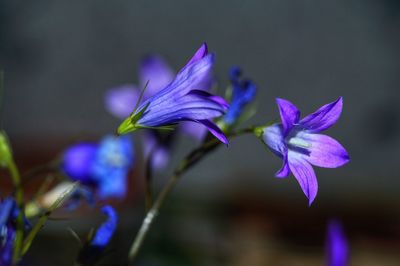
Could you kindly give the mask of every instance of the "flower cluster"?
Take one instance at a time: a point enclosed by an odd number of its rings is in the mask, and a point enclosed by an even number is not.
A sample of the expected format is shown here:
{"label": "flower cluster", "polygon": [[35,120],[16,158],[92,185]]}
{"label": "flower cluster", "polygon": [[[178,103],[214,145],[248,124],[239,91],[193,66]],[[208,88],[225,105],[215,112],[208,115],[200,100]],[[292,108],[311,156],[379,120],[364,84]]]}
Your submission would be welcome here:
{"label": "flower cluster", "polygon": [[[283,165],[275,175],[279,178],[286,178],[292,173],[298,182],[310,205],[315,200],[318,190],[318,182],[313,166],[328,168],[337,168],[349,162],[349,156],[346,150],[338,141],[321,133],[334,125],[340,117],[343,106],[342,96],[333,102],[327,104],[301,119],[299,108],[289,101],[281,98],[276,98],[281,122],[267,125],[240,128],[247,119],[257,92],[257,87],[253,81],[243,77],[240,67],[232,67],[229,73],[231,91],[228,100],[213,93],[213,85],[217,84],[213,72],[215,57],[204,43],[176,74],[161,57],[153,55],[145,57],[139,66],[139,86],[128,84],[108,90],[105,96],[105,107],[113,115],[122,121],[117,129],[118,136],[106,136],[98,142],[81,142],[67,148],[61,156],[57,171],[62,173],[65,178],[50,190],[41,193],[25,205],[20,175],[14,162],[10,146],[4,133],[0,131],[0,167],[8,167],[15,189],[14,198],[10,197],[0,202],[0,265],[9,265],[17,263],[29,247],[36,234],[53,211],[69,199],[69,206],[75,206],[83,196],[94,203],[110,198],[125,198],[128,187],[128,174],[135,161],[135,152],[132,138],[125,134],[144,129],[142,145],[145,157],[152,169],[163,169],[168,163],[177,131],[185,133],[200,141],[200,146],[186,156],[153,203],[150,178],[147,179],[146,201],[147,213],[129,256],[132,259],[140,247],[166,196],[183,173],[220,144],[228,145],[230,138],[246,133],[250,133],[256,136],[276,155],[283,161]],[[94,265],[101,258],[117,227],[118,216],[114,208],[108,205],[101,209],[107,215],[107,219],[88,240],[80,251],[77,260],[79,265]],[[348,246],[340,225],[336,222],[330,222],[328,232],[328,264],[334,266],[346,266],[348,259]],[[27,216],[40,216],[39,220],[28,236],[24,235],[26,227],[25,221]]]}

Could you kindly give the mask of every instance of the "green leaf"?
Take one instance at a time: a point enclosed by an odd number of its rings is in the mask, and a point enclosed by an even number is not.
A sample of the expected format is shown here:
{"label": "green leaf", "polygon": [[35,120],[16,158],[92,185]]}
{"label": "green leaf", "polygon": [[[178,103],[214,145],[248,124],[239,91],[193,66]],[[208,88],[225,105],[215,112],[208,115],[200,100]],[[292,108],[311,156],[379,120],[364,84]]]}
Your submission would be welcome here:
{"label": "green leaf", "polygon": [[32,243],[32,242],[38,233],[44,225],[52,213],[52,212],[58,208],[69,198],[79,185],[79,182],[76,182],[72,184],[71,183],[70,187],[65,190],[57,199],[47,211],[40,217],[38,221],[32,229],[24,240],[23,245],[22,251],[22,255],[24,255],[29,249]]}

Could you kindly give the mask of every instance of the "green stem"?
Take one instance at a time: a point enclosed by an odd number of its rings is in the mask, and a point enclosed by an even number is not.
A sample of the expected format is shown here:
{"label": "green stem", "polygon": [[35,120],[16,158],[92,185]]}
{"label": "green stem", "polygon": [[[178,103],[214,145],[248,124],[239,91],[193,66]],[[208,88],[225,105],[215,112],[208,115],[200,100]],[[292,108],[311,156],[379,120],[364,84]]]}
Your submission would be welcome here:
{"label": "green stem", "polygon": [[[197,163],[208,154],[215,149],[221,144],[219,140],[215,139],[211,139],[192,151],[184,158],[179,166],[175,170],[173,175],[169,179],[159,194],[157,198],[152,206],[147,213],[137,234],[133,242],[129,252],[128,258],[130,262],[133,262],[137,255],[149,230],[155,219],[158,215],[160,209],[165,201],[166,198],[182,175],[189,169]],[[249,127],[228,135],[231,138],[245,134],[254,132],[255,127]]]}
{"label": "green stem", "polygon": [[15,197],[17,205],[19,210],[16,223],[16,234],[14,242],[13,260],[13,264],[17,264],[20,257],[21,250],[22,246],[24,229],[24,205],[23,190],[21,184],[21,180],[19,172],[17,167],[14,161],[10,159],[8,166],[15,189]]}

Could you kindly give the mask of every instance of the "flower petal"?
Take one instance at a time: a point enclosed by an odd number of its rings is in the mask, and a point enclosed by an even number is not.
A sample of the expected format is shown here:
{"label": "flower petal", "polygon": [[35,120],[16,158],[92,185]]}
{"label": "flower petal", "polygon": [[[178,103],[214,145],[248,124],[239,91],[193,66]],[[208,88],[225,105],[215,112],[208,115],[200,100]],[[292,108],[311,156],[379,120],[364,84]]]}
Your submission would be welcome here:
{"label": "flower petal", "polygon": [[214,58],[212,54],[210,54],[200,60],[195,62],[190,65],[185,67],[168,86],[139,105],[137,112],[139,112],[146,106],[148,106],[147,114],[154,112],[150,110],[162,110],[166,108],[166,107],[178,109],[179,105],[175,102],[189,93],[192,90],[198,89],[198,85],[206,78],[208,78],[211,73],[212,68],[214,63]]}
{"label": "flower petal", "polygon": [[279,110],[282,123],[283,127],[283,133],[285,137],[297,122],[298,123],[300,116],[300,112],[295,105],[290,102],[290,101],[283,99],[277,98],[276,100]]}
{"label": "flower petal", "polygon": [[62,162],[62,169],[68,177],[75,181],[79,181],[84,184],[91,184],[92,182],[91,172],[93,163],[95,159],[98,148],[98,144],[88,143],[80,143],[70,147],[64,152]]}
{"label": "flower petal", "polygon": [[336,168],[341,166],[347,163],[350,159],[348,154],[344,147],[340,143],[334,139],[326,135],[308,133],[303,131],[299,131],[293,139],[300,139],[300,142],[305,143],[310,147],[305,149],[304,158],[310,163],[314,165],[319,167],[330,168]]}
{"label": "flower petal", "polygon": [[315,198],[317,194],[318,189],[318,185],[315,173],[312,167],[302,156],[295,152],[289,150],[288,155],[288,161],[290,169],[300,185],[301,188],[309,201],[309,205],[311,205]]}
{"label": "flower petal", "polygon": [[144,93],[144,100],[152,96],[158,92],[166,87],[174,78],[174,72],[168,65],[162,57],[154,55],[151,55],[144,57],[140,63],[139,70],[139,77],[141,88],[142,90],[147,82],[149,82],[145,92]]}
{"label": "flower petal", "polygon": [[95,246],[104,247],[107,245],[111,238],[117,226],[118,217],[116,212],[111,206],[107,205],[102,208],[103,213],[107,215],[108,219],[98,228],[91,242],[91,245]]}
{"label": "flower petal", "polygon": [[320,108],[315,112],[303,118],[300,122],[301,125],[310,132],[319,132],[325,130],[329,128],[336,123],[339,118],[341,114],[343,105],[343,100],[341,96],[335,101],[325,105]]}
{"label": "flower petal", "polygon": [[273,152],[279,157],[282,159],[286,156],[287,150],[286,143],[285,145],[284,138],[282,124],[274,124],[272,125],[264,128],[262,137],[264,142],[271,150]]}
{"label": "flower petal", "polygon": [[227,138],[223,132],[215,123],[210,120],[200,120],[196,122],[198,122],[204,125],[208,130],[211,134],[212,134],[222,142],[227,145],[229,144],[229,142]]}
{"label": "flower petal", "polygon": [[283,163],[281,168],[275,175],[276,177],[281,178],[286,178],[290,173],[290,168],[288,163],[287,154],[286,152],[284,155],[283,153]]}
{"label": "flower petal", "polygon": [[192,64],[193,63],[205,57],[208,53],[208,48],[206,43],[203,43],[200,48],[196,51],[194,55],[189,61],[186,65]]}
{"label": "flower petal", "polygon": [[206,128],[202,125],[196,123],[190,122],[182,122],[181,125],[182,132],[187,135],[199,142],[203,141],[208,132]]}
{"label": "flower petal", "polygon": [[108,111],[113,115],[118,118],[123,119],[130,115],[139,98],[139,90],[133,85],[125,85],[120,87],[119,87],[108,90],[105,95],[105,106]]}

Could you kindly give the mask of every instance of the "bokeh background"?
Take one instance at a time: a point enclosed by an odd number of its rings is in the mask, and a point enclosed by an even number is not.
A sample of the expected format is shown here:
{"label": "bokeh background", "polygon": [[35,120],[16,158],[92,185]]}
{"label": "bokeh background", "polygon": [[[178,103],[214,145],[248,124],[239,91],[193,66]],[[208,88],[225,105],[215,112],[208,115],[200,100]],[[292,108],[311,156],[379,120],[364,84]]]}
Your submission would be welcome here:
{"label": "bokeh background", "polygon": [[[222,147],[193,169],[182,179],[156,223],[139,260],[140,265],[324,265],[324,238],[326,221],[332,216],[342,220],[352,248],[351,265],[400,265],[400,176],[399,172],[400,132],[400,3],[396,1],[344,1],[160,1],[18,1],[0,0],[0,66],[5,72],[5,90],[2,94],[1,113],[1,127],[6,130],[15,148],[15,155],[23,170],[48,161],[70,144],[83,139],[97,140],[103,135],[113,133],[119,122],[105,111],[103,97],[107,89],[126,83],[137,83],[138,62],[143,55],[150,53],[161,54],[177,71],[205,40],[217,57],[216,71],[221,95],[228,84],[227,72],[230,66],[237,65],[258,85],[258,113],[248,124],[260,123],[278,119],[275,97],[289,98],[306,114],[340,96],[344,96],[344,111],[338,124],[328,132],[340,141],[350,153],[351,163],[339,169],[317,169],[319,193],[314,204],[309,208],[306,200],[294,178],[279,180],[273,177],[281,162],[268,151],[254,137],[248,136],[232,141],[229,148]],[[50,221],[27,258],[32,265],[69,265],[77,249],[76,243],[65,228],[70,227],[83,234],[102,220],[97,211],[89,210],[64,220]],[[116,203],[122,216],[119,230],[113,242],[114,248],[105,264],[123,263],[123,258],[144,214],[142,184],[144,162],[139,158],[132,173],[131,194],[128,200]],[[172,168],[196,144],[187,139],[180,139],[170,170],[157,174],[155,182],[158,187],[164,183]],[[136,143],[140,146],[140,138],[135,136]]]}

